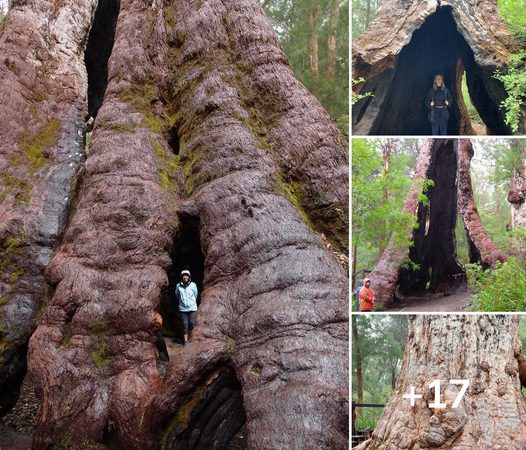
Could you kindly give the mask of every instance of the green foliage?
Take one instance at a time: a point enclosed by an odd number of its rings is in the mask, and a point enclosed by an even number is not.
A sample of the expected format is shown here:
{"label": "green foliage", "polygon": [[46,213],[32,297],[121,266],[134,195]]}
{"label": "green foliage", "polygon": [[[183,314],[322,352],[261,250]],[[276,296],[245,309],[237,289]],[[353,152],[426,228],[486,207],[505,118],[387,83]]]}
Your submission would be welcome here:
{"label": "green foliage", "polygon": [[469,265],[467,270],[468,280],[471,289],[475,291],[476,295],[473,304],[473,310],[488,312],[523,312],[526,308],[526,299],[524,295],[526,291],[526,266],[525,262],[511,256],[506,263],[497,263],[494,270],[486,269],[476,265]]}
{"label": "green foliage", "polygon": [[[375,96],[370,92],[367,92],[362,94],[354,91],[352,91],[351,94],[351,105],[353,105],[363,98]],[[352,85],[353,87],[365,82],[365,80],[362,76],[358,79],[353,79],[352,81]]]}
{"label": "green foliage", "polygon": [[506,91],[507,95],[506,99],[501,102],[501,106],[506,110],[506,116],[505,121],[511,128],[513,132],[516,132],[522,117],[522,110],[526,102],[526,51],[522,50],[510,58],[510,66],[505,74],[498,70],[495,71],[494,77],[502,82]]}
{"label": "green foliage", "polygon": [[506,73],[502,73],[497,70],[494,75],[498,80],[502,81],[508,95],[501,105],[506,111],[506,122],[515,133],[518,129],[518,125],[522,117],[522,109],[526,102],[526,0],[498,0],[498,6],[500,14],[507,24],[511,32],[521,41],[523,49],[510,58],[510,67]]}
{"label": "green foliage", "polygon": [[27,128],[22,138],[19,142],[20,146],[24,150],[29,169],[31,175],[37,170],[45,164],[46,158],[43,153],[53,146],[57,141],[60,124],[60,120],[53,118],[46,124],[39,129],[35,134],[31,134]]}
{"label": "green foliage", "polygon": [[[352,401],[358,401],[357,370],[358,363],[361,361],[363,385],[363,402],[385,404],[390,398],[401,367],[407,334],[407,316],[391,315],[386,315],[364,316],[352,316],[353,335],[359,338],[352,341]],[[357,429],[374,429],[379,416],[382,412],[382,408],[367,408],[357,408]]]}
{"label": "green foliage", "polygon": [[478,125],[485,126],[484,122],[483,122],[478,113],[472,102],[470,97],[465,74],[462,78],[462,93],[463,99],[468,111],[472,124],[476,124]]}
{"label": "green foliage", "polygon": [[506,22],[511,32],[526,45],[526,0],[498,0],[498,7],[500,14]]}
{"label": "green foliage", "polygon": [[352,38],[353,40],[364,32],[367,27],[372,20],[380,3],[380,0],[352,0]]}
{"label": "green foliage", "polygon": [[[414,141],[408,140],[352,139],[352,230],[353,246],[357,247],[356,269],[372,269],[380,255],[380,249],[386,247],[391,238],[394,244],[401,247],[406,247],[412,244],[410,239],[413,230],[417,224],[416,219],[412,214],[402,210],[402,206],[412,184],[412,177],[414,172],[417,150],[414,145]],[[433,184],[432,180],[424,180],[419,188],[421,192],[420,201],[427,201],[425,193]],[[392,153],[385,164],[382,147],[384,142],[392,146]]]}
{"label": "green foliage", "polygon": [[309,42],[310,38],[309,15],[312,2],[303,0],[291,2],[290,0],[262,0],[261,3],[273,25],[278,39],[287,57],[296,78],[305,85],[308,90],[316,96],[332,117],[341,127],[342,131],[346,133],[348,129],[344,116],[348,116],[349,82],[349,5],[348,0],[341,1],[339,7],[339,16],[336,31],[336,73],[334,79],[327,79],[325,74],[328,60],[328,47],[327,43],[329,32],[330,0],[320,0],[320,15],[316,28],[318,39],[319,73],[319,79],[314,76],[310,68],[310,51]]}

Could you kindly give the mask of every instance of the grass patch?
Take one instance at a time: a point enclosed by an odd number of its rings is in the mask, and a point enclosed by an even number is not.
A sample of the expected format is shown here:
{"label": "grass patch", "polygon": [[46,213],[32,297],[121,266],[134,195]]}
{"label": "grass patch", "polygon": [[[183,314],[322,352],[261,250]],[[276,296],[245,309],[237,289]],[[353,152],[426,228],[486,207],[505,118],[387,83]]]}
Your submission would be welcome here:
{"label": "grass patch", "polygon": [[523,312],[526,308],[526,262],[513,257],[510,257],[506,263],[497,263],[494,270],[484,268],[477,264],[470,264],[466,265],[466,270],[469,286],[475,293],[472,310],[484,312]]}

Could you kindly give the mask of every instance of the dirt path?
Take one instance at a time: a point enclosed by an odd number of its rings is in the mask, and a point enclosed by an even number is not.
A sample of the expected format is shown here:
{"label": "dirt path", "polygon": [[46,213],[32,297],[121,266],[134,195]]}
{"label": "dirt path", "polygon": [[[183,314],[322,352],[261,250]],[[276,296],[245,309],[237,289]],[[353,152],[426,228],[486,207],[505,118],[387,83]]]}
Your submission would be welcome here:
{"label": "dirt path", "polygon": [[422,294],[407,296],[404,302],[395,304],[393,308],[388,308],[387,311],[410,312],[462,312],[471,304],[472,294],[466,286],[463,286],[452,295],[445,296],[441,293],[433,294]]}

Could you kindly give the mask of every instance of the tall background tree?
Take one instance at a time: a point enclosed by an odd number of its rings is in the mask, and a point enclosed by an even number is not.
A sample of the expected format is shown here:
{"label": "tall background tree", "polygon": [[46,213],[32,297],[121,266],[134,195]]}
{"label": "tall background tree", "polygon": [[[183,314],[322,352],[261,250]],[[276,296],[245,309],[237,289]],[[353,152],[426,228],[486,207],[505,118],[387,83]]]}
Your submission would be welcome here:
{"label": "tall background tree", "polygon": [[337,122],[344,133],[348,131],[349,65],[349,0],[260,0],[275,28],[279,41],[289,59],[290,64],[297,78],[316,96]]}

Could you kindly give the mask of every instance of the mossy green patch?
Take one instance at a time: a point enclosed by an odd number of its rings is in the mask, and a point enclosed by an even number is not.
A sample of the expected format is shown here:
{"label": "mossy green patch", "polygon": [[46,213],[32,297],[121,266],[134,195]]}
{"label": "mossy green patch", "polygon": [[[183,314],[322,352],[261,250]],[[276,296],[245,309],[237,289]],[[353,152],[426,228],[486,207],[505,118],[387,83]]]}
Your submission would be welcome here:
{"label": "mossy green patch", "polygon": [[179,156],[170,157],[162,146],[157,142],[153,140],[150,140],[150,144],[154,152],[160,161],[161,165],[159,169],[159,175],[162,188],[168,190],[175,191],[176,187],[176,183],[175,176],[177,170],[179,166]]}
{"label": "mossy green patch", "polygon": [[185,400],[177,410],[167,426],[161,442],[161,448],[164,449],[168,448],[168,441],[175,429],[182,425],[186,424],[190,421],[192,413],[197,404],[206,397],[208,391],[207,390],[206,385],[199,385]]}
{"label": "mossy green patch", "polygon": [[90,353],[90,357],[93,362],[97,368],[102,369],[108,367],[111,363],[111,359],[108,353],[108,345],[104,342],[96,342],[94,347]]}
{"label": "mossy green patch", "polygon": [[19,143],[25,154],[30,173],[31,175],[45,164],[46,159],[44,155],[44,152],[53,146],[57,142],[60,125],[60,121],[54,117],[46,124],[39,129],[35,134],[31,134],[27,128]]}
{"label": "mossy green patch", "polygon": [[71,320],[68,320],[65,325],[64,331],[64,335],[59,348],[63,349],[67,347],[72,336],[72,329]]}
{"label": "mossy green patch", "polygon": [[286,181],[281,174],[275,172],[272,177],[274,180],[279,194],[285,197],[292,203],[299,214],[304,221],[311,229],[315,229],[314,225],[309,218],[303,206],[301,199],[301,184],[296,181]]}
{"label": "mossy green patch", "polygon": [[[99,127],[103,129],[117,132],[122,133],[130,133],[134,132],[134,127],[121,124],[113,123],[102,123]],[[91,139],[91,133],[86,133],[90,135],[90,137],[86,136],[86,146],[89,147],[89,146]]]}
{"label": "mossy green patch", "polygon": [[12,284],[16,283],[20,277],[23,273],[23,270],[21,269],[17,269],[16,271],[12,273],[9,277],[9,282]]}
{"label": "mossy green patch", "polygon": [[104,318],[100,317],[99,316],[89,327],[89,331],[91,335],[97,335],[101,334],[106,333],[111,329],[110,325]]}
{"label": "mossy green patch", "polygon": [[1,296],[0,297],[0,306],[7,304],[12,297],[12,293],[8,293]]}

